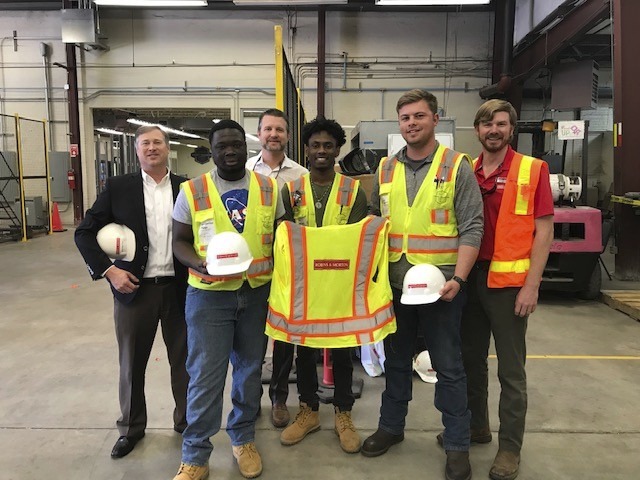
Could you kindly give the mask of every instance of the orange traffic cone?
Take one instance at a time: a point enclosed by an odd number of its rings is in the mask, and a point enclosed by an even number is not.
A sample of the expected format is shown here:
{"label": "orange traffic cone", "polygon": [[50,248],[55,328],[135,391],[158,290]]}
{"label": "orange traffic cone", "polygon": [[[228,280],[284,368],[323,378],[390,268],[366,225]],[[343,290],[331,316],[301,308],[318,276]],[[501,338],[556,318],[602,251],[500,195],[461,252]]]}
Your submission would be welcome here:
{"label": "orange traffic cone", "polygon": [[55,232],[63,232],[67,230],[66,228],[63,228],[59,212],[58,207],[56,202],[53,202],[52,211],[52,231]]}

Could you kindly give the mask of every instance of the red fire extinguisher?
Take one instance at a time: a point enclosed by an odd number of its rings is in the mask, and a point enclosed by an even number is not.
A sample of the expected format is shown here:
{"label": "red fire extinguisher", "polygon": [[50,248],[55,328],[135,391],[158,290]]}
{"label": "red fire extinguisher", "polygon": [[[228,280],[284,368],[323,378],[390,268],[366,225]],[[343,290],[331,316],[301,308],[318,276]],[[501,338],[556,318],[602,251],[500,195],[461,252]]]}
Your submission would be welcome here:
{"label": "red fire extinguisher", "polygon": [[75,172],[72,168],[70,169],[69,169],[67,173],[68,185],[71,190],[75,190],[76,188],[76,179]]}

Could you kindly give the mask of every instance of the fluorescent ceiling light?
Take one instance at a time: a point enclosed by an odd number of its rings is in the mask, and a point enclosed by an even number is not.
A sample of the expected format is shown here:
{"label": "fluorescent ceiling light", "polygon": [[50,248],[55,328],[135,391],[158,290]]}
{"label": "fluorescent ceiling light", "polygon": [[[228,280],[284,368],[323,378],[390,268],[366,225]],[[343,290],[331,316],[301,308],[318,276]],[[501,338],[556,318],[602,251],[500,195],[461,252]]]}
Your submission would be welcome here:
{"label": "fluorescent ceiling light", "polygon": [[157,127],[166,132],[185,137],[192,138],[203,139],[198,135],[194,134],[175,129],[162,125],[139,120],[135,118],[128,118],[127,122],[135,125],[144,126],[153,126]]}
{"label": "fluorescent ceiling light", "polygon": [[169,141],[169,144],[172,145],[182,145],[182,143],[177,141]]}
{"label": "fluorescent ceiling light", "polygon": [[189,144],[185,144],[185,146],[192,148],[198,148],[198,146],[197,145]]}
{"label": "fluorescent ceiling light", "polygon": [[491,0],[376,0],[376,4],[382,6],[450,6],[473,5],[478,5],[489,4]]}
{"label": "fluorescent ceiling light", "polygon": [[124,132],[118,131],[113,129],[105,128],[96,128],[95,130],[100,132],[103,133],[114,135],[124,135]]}
{"label": "fluorescent ceiling light", "polygon": [[320,6],[336,4],[347,4],[349,0],[233,0],[234,4],[244,6],[271,6],[304,5],[309,5]]}
{"label": "fluorescent ceiling light", "polygon": [[102,6],[111,6],[134,7],[190,7],[207,6],[207,0],[94,0],[94,4]]}
{"label": "fluorescent ceiling light", "polygon": [[245,133],[246,138],[247,138],[254,141],[259,142],[260,142],[260,139],[257,137],[251,134]]}

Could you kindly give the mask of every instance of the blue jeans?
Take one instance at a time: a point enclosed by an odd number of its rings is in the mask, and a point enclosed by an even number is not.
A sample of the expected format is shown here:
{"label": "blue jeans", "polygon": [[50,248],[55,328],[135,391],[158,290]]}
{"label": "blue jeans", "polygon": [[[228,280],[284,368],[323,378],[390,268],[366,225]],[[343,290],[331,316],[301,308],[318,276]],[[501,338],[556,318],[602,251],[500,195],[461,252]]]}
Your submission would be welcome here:
{"label": "blue jeans", "polygon": [[467,407],[467,387],[461,352],[460,327],[462,310],[466,300],[466,294],[460,291],[451,303],[440,300],[434,303],[423,305],[404,305],[400,303],[401,291],[393,288],[394,307],[397,320],[397,332],[384,339],[385,353],[385,368],[386,388],[382,395],[382,404],[380,410],[379,428],[389,433],[397,435],[403,433],[409,402],[412,398],[412,386],[413,378],[412,361],[415,350],[416,339],[419,332],[423,334],[433,367],[437,374],[434,405],[441,412],[444,429],[444,449],[454,451],[468,451],[471,414]]}
{"label": "blue jeans", "polygon": [[187,396],[187,427],[183,433],[182,462],[194,465],[207,465],[213,448],[210,438],[220,430],[223,405],[223,394],[229,361],[232,366],[232,384],[231,397],[233,408],[227,420],[227,431],[234,446],[254,441],[256,416],[260,405],[261,387],[261,369],[266,347],[266,337],[264,333],[270,283],[253,289],[245,282],[241,288],[235,291],[209,291],[188,287],[186,305],[187,343],[188,349],[187,368],[190,378]]}

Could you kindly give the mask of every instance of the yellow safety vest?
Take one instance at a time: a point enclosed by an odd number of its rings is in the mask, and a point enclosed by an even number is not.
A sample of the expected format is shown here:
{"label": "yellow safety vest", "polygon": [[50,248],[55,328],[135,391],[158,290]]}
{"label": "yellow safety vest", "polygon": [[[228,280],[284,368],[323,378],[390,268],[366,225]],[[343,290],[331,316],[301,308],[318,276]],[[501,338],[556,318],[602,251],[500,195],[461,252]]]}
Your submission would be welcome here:
{"label": "yellow safety vest", "polygon": [[395,157],[383,159],[379,168],[380,206],[382,215],[391,220],[391,230],[389,236],[389,262],[398,262],[404,253],[408,262],[414,265],[425,263],[437,265],[456,265],[459,240],[454,204],[455,182],[460,163],[464,159],[472,163],[468,155],[459,153],[440,145],[435,153],[433,161],[424,181],[418,191],[411,207],[408,203],[405,175],[406,166]]}
{"label": "yellow safety vest", "polygon": [[274,274],[270,292],[266,331],[269,337],[286,342],[317,348],[342,348],[378,342],[397,330],[388,275],[388,258],[387,239],[390,223],[382,217],[369,216],[357,223],[319,228],[302,226],[291,222],[284,222],[276,229]]}
{"label": "yellow safety vest", "polygon": [[[360,183],[361,181],[336,173],[327,201],[323,218],[322,225],[346,225],[355,201]],[[317,227],[316,214],[309,173],[295,180],[287,183],[290,197],[290,201],[293,211],[294,221],[299,225]]]}
{"label": "yellow safety vest", "polygon": [[[272,248],[273,244],[273,233],[276,211],[278,190],[274,179],[252,172],[247,171],[250,176],[246,218],[242,235],[249,246],[253,260],[248,270],[242,274],[223,276],[210,276],[189,268],[188,284],[196,288],[206,290],[222,290],[229,291],[239,289],[245,280],[254,288],[269,282],[272,276],[273,268]],[[208,173],[182,184],[181,187],[184,191],[192,213],[192,227],[196,252],[202,259],[206,259],[207,243],[201,237],[201,228],[213,228],[213,233],[228,231],[236,232],[221,199],[211,175]]]}

